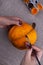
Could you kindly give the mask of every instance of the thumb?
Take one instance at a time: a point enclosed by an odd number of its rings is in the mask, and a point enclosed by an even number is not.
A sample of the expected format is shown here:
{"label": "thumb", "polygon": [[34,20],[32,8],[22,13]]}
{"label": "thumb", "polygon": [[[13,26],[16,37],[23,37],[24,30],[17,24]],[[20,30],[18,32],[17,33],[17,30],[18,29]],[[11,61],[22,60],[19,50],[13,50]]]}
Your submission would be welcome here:
{"label": "thumb", "polygon": [[19,26],[21,26],[23,22],[20,20],[15,22],[17,23],[16,24]]}

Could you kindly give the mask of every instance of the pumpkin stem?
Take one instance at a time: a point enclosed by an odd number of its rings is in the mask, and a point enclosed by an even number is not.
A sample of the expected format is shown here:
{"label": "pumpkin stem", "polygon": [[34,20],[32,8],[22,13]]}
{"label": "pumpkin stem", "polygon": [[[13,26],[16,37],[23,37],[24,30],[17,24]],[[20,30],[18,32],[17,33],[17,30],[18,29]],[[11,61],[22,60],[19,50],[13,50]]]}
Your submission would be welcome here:
{"label": "pumpkin stem", "polygon": [[35,30],[36,25],[37,24],[33,22],[32,25],[32,26]]}

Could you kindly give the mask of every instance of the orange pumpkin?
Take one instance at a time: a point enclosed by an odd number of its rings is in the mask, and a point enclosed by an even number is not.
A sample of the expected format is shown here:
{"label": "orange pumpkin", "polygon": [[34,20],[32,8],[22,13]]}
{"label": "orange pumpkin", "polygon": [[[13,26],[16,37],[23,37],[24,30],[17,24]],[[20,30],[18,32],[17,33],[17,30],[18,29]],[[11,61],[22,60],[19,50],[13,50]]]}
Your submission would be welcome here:
{"label": "orange pumpkin", "polygon": [[31,13],[34,15],[36,15],[38,13],[38,9],[34,7],[31,9]]}
{"label": "orange pumpkin", "polygon": [[9,30],[8,35],[9,39],[16,48],[21,49],[26,49],[25,43],[27,40],[26,35],[28,37],[28,41],[32,44],[30,45],[34,45],[37,39],[37,34],[35,30],[32,26],[33,25],[31,25],[27,23],[22,23],[22,25],[21,26],[15,25],[17,26],[11,26],[13,27]]}
{"label": "orange pumpkin", "polygon": [[41,10],[43,9],[43,5],[40,3],[38,3],[37,6],[38,9]]}
{"label": "orange pumpkin", "polygon": [[31,0],[23,0],[25,4],[26,3],[27,3]]}

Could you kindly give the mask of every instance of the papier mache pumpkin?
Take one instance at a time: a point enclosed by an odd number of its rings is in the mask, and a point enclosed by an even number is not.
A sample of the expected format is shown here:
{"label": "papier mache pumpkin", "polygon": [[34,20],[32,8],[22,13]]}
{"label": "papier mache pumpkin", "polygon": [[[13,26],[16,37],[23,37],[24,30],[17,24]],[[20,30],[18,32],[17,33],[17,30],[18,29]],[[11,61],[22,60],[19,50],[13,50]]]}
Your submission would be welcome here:
{"label": "papier mache pumpkin", "polygon": [[25,42],[29,42],[29,45],[31,42],[31,45],[34,45],[37,39],[37,33],[36,32],[34,23],[31,25],[27,23],[22,23],[21,26],[15,25],[11,25],[11,26],[8,32],[8,37],[9,39],[16,48],[21,49],[21,50],[26,49],[26,47]]}

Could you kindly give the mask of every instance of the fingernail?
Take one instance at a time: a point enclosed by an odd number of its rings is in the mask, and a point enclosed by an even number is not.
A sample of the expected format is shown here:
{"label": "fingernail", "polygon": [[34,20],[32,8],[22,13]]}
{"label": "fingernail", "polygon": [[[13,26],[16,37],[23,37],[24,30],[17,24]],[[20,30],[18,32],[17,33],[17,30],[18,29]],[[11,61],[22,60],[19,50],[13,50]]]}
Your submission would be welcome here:
{"label": "fingernail", "polygon": [[25,41],[26,48],[31,49],[32,48],[30,44],[31,43],[26,42]]}
{"label": "fingernail", "polygon": [[19,20],[19,24],[22,25],[22,21]]}

